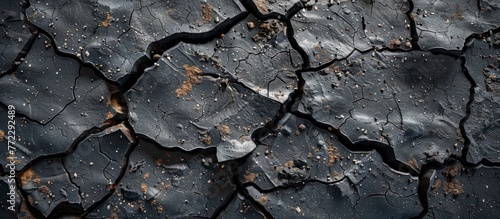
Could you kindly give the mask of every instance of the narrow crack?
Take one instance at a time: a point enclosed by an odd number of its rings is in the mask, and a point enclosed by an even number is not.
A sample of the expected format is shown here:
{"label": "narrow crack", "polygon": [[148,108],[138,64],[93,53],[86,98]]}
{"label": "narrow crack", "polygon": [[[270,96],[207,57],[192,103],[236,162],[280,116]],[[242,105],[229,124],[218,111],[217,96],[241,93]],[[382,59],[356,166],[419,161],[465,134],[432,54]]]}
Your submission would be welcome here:
{"label": "narrow crack", "polygon": [[119,184],[126,173],[127,168],[128,169],[130,157],[132,153],[138,144],[137,136],[136,135],[133,129],[129,123],[128,122],[124,122],[124,126],[130,131],[133,139],[135,139],[134,143],[131,143],[128,148],[124,155],[124,159],[122,163],[120,171],[113,183],[108,185],[108,193],[105,195],[99,200],[95,202],[84,211],[81,215],[84,218],[88,216],[88,214],[92,213],[113,195],[118,187]]}
{"label": "narrow crack", "polygon": [[[473,39],[480,39],[499,32],[499,28],[480,34],[473,34],[467,38],[462,50],[450,50],[437,48],[428,50],[434,54],[442,54],[453,57],[460,58],[462,71],[471,85],[469,89],[469,99],[465,106],[466,114],[459,122],[460,133],[464,140],[464,146],[460,156],[452,155],[442,163],[435,161],[428,161],[422,165],[420,171],[397,159],[392,144],[374,140],[367,140],[353,141],[340,129],[319,121],[310,114],[301,112],[297,109],[304,95],[305,80],[302,75],[305,72],[319,71],[336,62],[347,59],[356,51],[363,53],[372,51],[411,52],[400,49],[385,48],[381,49],[372,48],[366,51],[360,51],[353,49],[345,58],[332,60],[317,67],[311,67],[309,57],[305,50],[301,47],[295,38],[291,18],[305,7],[302,1],[297,2],[283,14],[275,12],[264,14],[260,12],[253,0],[241,0],[240,2],[248,12],[243,12],[222,22],[209,31],[201,33],[189,33],[185,32],[175,33],[157,41],[150,43],[146,50],[146,54],[135,61],[130,73],[114,82],[105,77],[103,73],[92,64],[83,61],[75,55],[63,52],[58,49],[52,36],[46,31],[27,21],[25,13],[23,17],[30,28],[31,36],[8,70],[0,74],[0,78],[15,71],[19,67],[15,63],[23,60],[31,49],[36,38],[41,34],[48,37],[56,55],[78,61],[81,67],[90,67],[98,77],[105,81],[111,88],[111,100],[118,104],[113,107],[118,113],[112,118],[105,121],[99,126],[93,127],[81,133],[66,151],[37,157],[24,166],[20,172],[16,174],[16,180],[24,201],[34,216],[44,218],[42,212],[29,203],[28,192],[22,189],[20,174],[43,160],[52,159],[61,159],[73,153],[81,142],[90,136],[121,124],[132,134],[133,142],[126,151],[119,175],[109,187],[108,194],[85,210],[80,206],[64,202],[59,204],[49,216],[49,218],[58,216],[67,209],[76,209],[71,213],[81,214],[84,218],[94,211],[114,194],[126,172],[131,154],[138,144],[138,138],[143,138],[155,142],[145,136],[136,135],[135,131],[129,123],[128,108],[124,93],[132,89],[148,68],[153,66],[159,59],[163,53],[174,47],[181,42],[191,44],[205,44],[217,38],[221,38],[237,24],[244,20],[251,14],[261,21],[272,19],[285,23],[286,27],[285,34],[292,48],[300,55],[302,62],[300,69],[295,71],[297,88],[289,94],[287,99],[269,122],[252,133],[252,140],[260,145],[260,141],[278,129],[280,122],[290,114],[310,122],[317,127],[335,135],[343,146],[351,151],[362,152],[375,150],[382,158],[383,162],[392,169],[420,179],[417,194],[424,209],[416,218],[422,218],[426,216],[429,210],[429,199],[428,195],[431,179],[435,170],[451,166],[456,159],[463,165],[469,167],[476,167],[480,165],[500,167],[500,163],[490,161],[484,158],[479,163],[474,164],[467,161],[467,156],[471,142],[464,127],[471,115],[471,107],[475,100],[475,89],[477,85],[465,65],[466,59],[464,55],[469,45],[473,43]],[[276,192],[285,189],[312,185],[319,183],[328,185],[340,182],[346,179],[352,184],[352,180],[345,176],[341,179],[331,182],[325,182],[314,179],[307,179],[299,183],[273,187],[272,189],[264,190],[254,183],[243,183],[239,180],[237,168],[232,171],[232,183],[237,187],[213,213],[212,217],[219,217],[230,205],[231,201],[240,194],[250,201],[267,218],[275,218],[269,211],[246,192],[248,187],[252,187],[262,193]],[[409,0],[410,9],[405,13],[409,19],[412,49],[421,50],[418,42],[419,38],[416,26],[413,0]],[[250,90],[256,92],[229,74],[229,82],[236,83]],[[73,85],[73,100],[69,103],[46,124],[48,124],[70,104],[76,100]],[[219,78],[223,76],[217,73],[203,73],[204,76]],[[236,160],[240,164],[248,161],[249,155]],[[73,182],[62,160],[62,163],[71,183],[80,189],[78,185]],[[129,16],[127,32],[131,29],[130,24],[135,8]],[[385,196],[387,202],[387,189],[384,194],[372,194],[364,198],[375,196]],[[366,30],[365,17],[361,17],[363,30]],[[22,6],[23,14],[30,5],[29,2]],[[276,75],[267,85],[277,79],[282,79]],[[477,7],[481,10],[481,1],[477,0]],[[159,19],[153,16],[148,6],[148,11],[155,21]],[[402,129],[403,118],[399,109]],[[198,149],[204,152],[214,149]],[[356,195],[359,195],[356,187],[354,187]],[[2,108],[8,108],[1,102]],[[74,80],[76,85],[79,76]],[[188,152],[195,153],[197,149]]]}
{"label": "narrow crack", "polygon": [[416,50],[421,50],[421,48],[419,44],[418,45],[419,36],[416,27],[416,21],[415,23],[416,16],[414,12],[413,13],[414,8],[414,4],[413,0],[409,0],[408,2],[410,7],[406,14],[409,20],[411,36],[410,41],[413,49]]}

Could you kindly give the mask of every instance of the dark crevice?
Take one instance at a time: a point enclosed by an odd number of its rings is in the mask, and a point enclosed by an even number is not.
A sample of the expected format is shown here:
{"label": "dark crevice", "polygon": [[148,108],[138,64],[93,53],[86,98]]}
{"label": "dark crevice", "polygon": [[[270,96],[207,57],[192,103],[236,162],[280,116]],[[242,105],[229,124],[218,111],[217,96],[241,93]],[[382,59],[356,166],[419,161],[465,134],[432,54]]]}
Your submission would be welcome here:
{"label": "dark crevice", "polygon": [[296,111],[292,112],[292,114],[300,118],[305,119],[309,121],[319,128],[323,129],[335,134],[341,144],[351,151],[360,152],[366,152],[374,150],[380,155],[384,163],[388,165],[392,169],[401,172],[410,174],[412,176],[418,176],[419,172],[409,165],[396,159],[395,153],[393,148],[389,145],[383,142],[378,141],[374,140],[362,140],[354,142],[338,128],[334,128],[333,126],[317,121],[312,115]]}
{"label": "dark crevice", "polygon": [[424,209],[416,218],[423,218],[428,214],[429,208],[429,203],[428,196],[432,172],[447,167],[454,165],[458,160],[464,167],[475,168],[480,165],[500,167],[500,163],[491,162],[486,159],[482,159],[477,165],[466,160],[471,142],[467,131],[465,128],[465,124],[471,116],[472,111],[471,107],[474,102],[475,96],[475,90],[477,84],[468,70],[465,65],[466,63],[466,59],[464,55],[467,50],[473,43],[475,39],[482,39],[491,36],[493,32],[498,32],[499,28],[496,29],[488,31],[484,33],[476,33],[471,35],[466,39],[462,50],[431,49],[430,52],[434,53],[447,55],[461,59],[461,67],[463,73],[471,85],[469,89],[469,99],[465,106],[466,114],[459,122],[460,133],[463,139],[463,143],[464,145],[460,156],[452,155],[442,163],[435,161],[426,162],[422,165],[421,172],[419,176],[419,181],[418,192],[420,201]]}
{"label": "dark crevice", "polygon": [[[221,38],[237,24],[246,19],[250,13],[261,21],[274,19],[286,24],[286,36],[291,46],[300,56],[302,60],[301,68],[295,72],[297,80],[297,88],[291,93],[272,119],[263,126],[252,133],[252,139],[259,145],[261,140],[278,129],[278,124],[289,114],[308,121],[320,129],[326,130],[336,136],[341,144],[351,151],[360,152],[376,151],[390,168],[420,178],[417,192],[421,203],[424,209],[416,218],[422,218],[426,216],[429,210],[428,194],[433,171],[448,167],[458,162],[467,167],[476,167],[480,165],[500,167],[500,163],[482,159],[477,165],[467,161],[467,155],[471,142],[465,129],[465,124],[471,116],[471,106],[474,101],[476,83],[465,66],[465,52],[475,39],[482,39],[499,32],[499,28],[480,34],[473,34],[467,38],[462,50],[449,50],[437,48],[428,50],[434,54],[442,54],[461,59],[461,67],[467,79],[471,84],[469,91],[469,99],[466,105],[466,114],[459,122],[460,133],[464,140],[464,147],[460,156],[452,155],[442,163],[435,161],[426,161],[419,170],[397,159],[393,148],[389,143],[373,140],[366,140],[354,141],[341,131],[340,127],[336,128],[317,120],[310,114],[297,111],[298,106],[304,94],[305,81],[302,75],[305,72],[313,72],[322,70],[335,62],[348,59],[355,51],[362,53],[373,51],[410,52],[402,49],[385,47],[381,49],[373,48],[366,51],[359,51],[355,49],[344,58],[340,59],[334,59],[317,67],[310,67],[309,56],[294,37],[294,30],[290,19],[305,6],[301,0],[297,2],[283,14],[275,12],[261,13],[252,0],[240,0],[247,12],[243,12],[222,22],[209,31],[201,33],[192,33],[182,32],[173,34],[149,44],[145,55],[135,61],[130,73],[119,79],[115,82],[108,79],[95,65],[83,61],[75,55],[59,51],[53,38],[49,33],[26,20],[32,34],[27,42],[9,69],[1,73],[0,77],[15,72],[18,66],[14,64],[25,58],[40,33],[50,39],[50,43],[57,55],[77,60],[82,67],[90,67],[98,77],[105,81],[111,88],[111,100],[118,104],[115,109],[118,113],[113,118],[106,120],[100,127],[93,127],[81,133],[66,151],[38,157],[27,163],[16,177],[17,185],[26,204],[33,215],[38,218],[56,218],[67,214],[86,216],[95,211],[114,194],[126,172],[129,162],[130,156],[138,144],[137,138],[150,142],[163,149],[183,152],[194,155],[201,153],[216,153],[215,148],[200,148],[189,151],[185,151],[180,147],[170,148],[163,147],[147,136],[137,135],[129,123],[127,103],[123,94],[131,89],[145,72],[147,68],[152,67],[162,54],[182,42],[190,44],[205,44],[217,38]],[[136,142],[130,144],[127,150],[118,176],[109,188],[108,193],[84,211],[80,204],[61,203],[52,211],[48,217],[44,217],[42,212],[29,203],[28,192],[22,189],[20,174],[43,160],[63,158],[73,153],[81,142],[90,136],[122,123],[132,134]],[[286,189],[297,188],[318,183],[327,185],[340,182],[346,179],[352,184],[351,180],[347,177],[331,182],[325,182],[315,179],[306,179],[298,183],[292,183],[263,190],[254,183],[242,183],[239,178],[240,173],[236,167],[232,173],[232,183],[236,186],[236,190],[214,211],[212,217],[217,217],[230,207],[231,202],[240,194],[251,202],[265,218],[274,218],[272,214],[262,205],[249,195],[247,188],[252,187],[263,193],[275,192]],[[409,9],[406,13],[409,20],[411,36],[412,50],[422,50],[418,43],[419,38],[416,26],[413,1],[409,0]],[[241,165],[248,161],[250,154],[234,161]],[[229,82],[237,83],[249,89],[246,85],[229,75]],[[204,76],[219,78],[223,76],[216,73],[204,73]],[[362,17],[363,30],[366,29],[365,18]],[[477,0],[477,7],[481,10],[481,1]],[[23,11],[30,6],[27,2],[23,7]],[[129,28],[134,10],[129,18]],[[78,187],[69,177],[71,183]],[[0,103],[3,108],[7,108],[4,104]]]}
{"label": "dark crevice", "polygon": [[74,215],[75,216],[80,215],[83,210],[82,206],[80,204],[72,203],[66,201],[57,205],[52,211],[46,218],[50,219],[55,218],[61,218],[64,216]]}
{"label": "dark crevice", "polygon": [[[82,197],[81,187],[76,183],[73,180],[70,173],[69,173],[65,163],[65,161],[64,159],[60,159],[60,162],[62,166],[64,171],[67,176],[70,183],[77,188],[77,192],[80,199],[84,199],[83,195]],[[72,212],[70,211],[69,213],[73,213],[80,214],[83,212],[78,210],[83,210],[81,203],[77,209],[74,209],[79,211],[77,212]],[[67,213],[69,212],[65,212],[63,207],[61,214],[69,214]],[[57,214],[54,209],[54,211],[50,213],[53,214]],[[77,205],[75,204],[74,206],[76,207]],[[50,219],[50,214],[49,217]]]}
{"label": "dark crevice", "polygon": [[[118,83],[109,79],[99,70],[98,70],[96,66],[88,62],[85,62],[74,54],[63,52],[58,49],[55,41],[51,34],[27,20],[26,19],[26,23],[32,28],[36,28],[37,36],[41,34],[48,38],[51,46],[55,54],[59,56],[71,59],[77,61],[80,66],[80,69],[87,67],[91,69],[95,76],[96,76],[105,82],[109,87],[110,97],[111,101],[119,104],[119,108],[123,109],[122,111],[118,111],[119,113],[128,114],[127,107],[124,98],[121,94],[121,90]],[[46,125],[46,124],[31,120],[27,115],[21,115],[32,121],[42,125]],[[75,100],[73,97],[73,101],[65,105],[64,109]],[[58,113],[59,115],[65,109]],[[53,120],[56,116],[50,119]],[[75,78],[75,85],[77,80]]]}
{"label": "dark crevice", "polygon": [[96,66],[88,62],[84,62],[82,59],[78,58],[75,54],[63,52],[59,50],[56,44],[56,42],[52,35],[45,30],[37,26],[29,21],[26,21],[29,25],[35,27],[39,33],[43,35],[49,39],[49,42],[55,54],[62,57],[71,59],[77,61],[81,67],[88,67],[92,69],[95,75],[105,82],[109,85],[113,86],[118,87],[118,84],[115,82],[106,77],[100,70],[98,70]]}
{"label": "dark crevice", "polygon": [[[88,214],[93,212],[113,195],[118,187],[118,185],[121,181],[125,174],[128,167],[129,163],[130,156],[138,144],[138,140],[135,140],[135,143],[131,143],[128,148],[124,155],[124,159],[122,163],[120,171],[117,177],[112,184],[109,185],[108,189],[109,189],[107,194],[86,209],[81,215],[84,219]],[[124,126],[130,130],[133,139],[137,139],[136,135],[133,129],[129,123],[128,122],[124,122]]]}
{"label": "dark crevice", "polygon": [[20,193],[21,198],[24,203],[27,207],[31,215],[35,216],[37,218],[46,218],[42,212],[39,209],[32,205],[31,204],[29,200],[30,200],[28,193],[23,187],[22,183],[18,176],[16,176],[16,181],[15,179],[17,189]]}
{"label": "dark crevice", "polygon": [[409,0],[408,2],[410,7],[406,14],[408,18],[410,26],[411,39],[410,40],[413,49],[417,50],[421,50],[421,48],[418,43],[419,38],[418,33],[416,27],[416,21],[415,23],[416,16],[413,11],[414,9],[414,5],[413,0]]}
{"label": "dark crevice", "polygon": [[282,185],[274,186],[273,188],[267,189],[263,189],[253,182],[249,182],[241,183],[241,186],[244,188],[251,186],[258,190],[259,192],[264,193],[269,193],[276,192],[282,190],[290,189],[295,188],[295,189],[302,188],[305,186],[309,186],[311,184],[317,184],[330,185],[338,183],[346,179],[347,177],[348,176],[343,176],[342,178],[328,182],[323,181],[316,179],[309,178],[297,183],[289,183]]}
{"label": "dark crevice", "polygon": [[262,21],[272,19],[276,19],[283,22],[287,20],[286,19],[285,15],[276,12],[272,12],[264,14],[258,10],[257,6],[256,6],[252,0],[240,0],[240,1],[247,11],[251,12],[258,20]]}
{"label": "dark crevice", "polygon": [[246,9],[252,13],[255,17],[262,21],[269,19],[277,19],[285,23],[286,27],[286,36],[293,49],[298,52],[302,60],[301,70],[294,71],[297,79],[297,89],[290,93],[287,99],[280,107],[280,108],[273,118],[262,127],[256,130],[252,134],[252,140],[258,145],[263,138],[276,131],[278,124],[285,116],[296,102],[302,97],[304,90],[305,80],[303,79],[302,72],[310,66],[309,56],[302,47],[301,48],[294,36],[293,27],[291,23],[291,18],[305,6],[300,1],[294,4],[287,13],[286,16],[275,12],[270,13],[265,16],[260,12],[251,0],[240,0]]}
{"label": "dark crevice", "polygon": [[[23,167],[19,172],[24,172],[35,164],[44,160],[50,159],[63,158],[73,153],[81,142],[93,134],[99,133],[109,128],[119,124],[123,122],[126,116],[121,114],[116,114],[115,116],[105,121],[104,121],[102,125],[98,127],[96,126],[84,131],[75,139],[67,150],[62,152],[51,154],[39,156],[32,160]],[[18,175],[16,180],[20,180]]]}
{"label": "dark crevice", "polygon": [[465,128],[465,123],[467,122],[471,115],[471,105],[473,104],[475,96],[475,89],[477,86],[477,84],[472,77],[469,72],[465,65],[466,61],[465,57],[461,57],[461,64],[462,70],[464,74],[469,81],[471,85],[469,89],[469,99],[466,105],[466,115],[460,120],[459,124],[460,134],[461,134],[463,139],[464,139],[464,145],[461,154],[460,158],[459,158],[462,163],[468,163],[467,158],[468,153],[471,142],[468,136],[468,134]]}
{"label": "dark crevice", "polygon": [[[467,79],[471,85],[469,89],[469,99],[466,105],[466,115],[460,120],[459,125],[460,133],[464,141],[464,146],[461,153],[461,156],[458,158],[463,165],[469,165],[467,166],[476,165],[467,161],[467,157],[471,141],[465,126],[472,113],[472,109],[471,107],[475,100],[475,89],[477,86],[477,84],[465,65],[467,60],[466,61],[465,55],[460,56],[461,62],[461,67],[464,74]],[[497,29],[489,30],[483,33],[476,33],[469,36],[465,41],[462,51],[464,55],[469,47],[469,46],[473,44],[475,39],[483,39],[492,35],[492,34],[500,32],[500,28],[495,28]],[[488,161],[487,159],[483,159],[479,162],[488,165],[496,166],[497,163]]]}
{"label": "dark crevice", "polygon": [[18,67],[26,57],[29,52],[30,52],[33,45],[35,41],[38,37],[38,31],[34,30],[31,30],[32,29],[35,29],[30,25],[28,25],[29,29],[30,27],[31,36],[30,37],[17,56],[12,62],[12,63],[11,67],[4,71],[0,72],[0,78],[4,76],[12,73],[16,71]]}
{"label": "dark crevice", "polygon": [[210,218],[218,218],[221,213],[229,207],[233,199],[237,198],[238,192],[238,190],[236,190],[228,197],[224,198],[223,204],[222,202],[216,209],[215,209]]}
{"label": "dark crevice", "polygon": [[488,31],[481,33],[475,33],[466,38],[465,41],[464,45],[462,49],[462,52],[465,53],[470,46],[471,45],[472,45],[475,40],[482,40],[492,36],[493,34],[500,33],[500,27],[497,28],[488,30]]}
{"label": "dark crevice", "polygon": [[135,62],[130,73],[117,80],[120,85],[122,91],[125,92],[131,89],[132,87],[144,73],[145,69],[151,67],[161,56],[164,52],[182,42],[192,44],[205,44],[217,38],[221,38],[228,32],[238,23],[243,20],[248,16],[249,12],[243,12],[234,17],[227,19],[209,31],[200,33],[189,33],[185,32],[175,33],[164,38],[149,44],[146,50],[146,54],[135,61]]}
{"label": "dark crevice", "polygon": [[[19,65],[24,59],[31,50],[33,44],[38,36],[38,28],[37,28],[29,22],[27,21],[26,14],[26,9],[30,6],[30,2],[21,2],[21,21],[23,21],[23,24],[27,24],[31,35],[30,37],[17,56],[12,62],[12,64],[10,68],[1,72],[0,73],[0,78],[6,75],[16,71]],[[8,20],[4,22],[7,23],[13,21],[19,21],[17,20]]]}

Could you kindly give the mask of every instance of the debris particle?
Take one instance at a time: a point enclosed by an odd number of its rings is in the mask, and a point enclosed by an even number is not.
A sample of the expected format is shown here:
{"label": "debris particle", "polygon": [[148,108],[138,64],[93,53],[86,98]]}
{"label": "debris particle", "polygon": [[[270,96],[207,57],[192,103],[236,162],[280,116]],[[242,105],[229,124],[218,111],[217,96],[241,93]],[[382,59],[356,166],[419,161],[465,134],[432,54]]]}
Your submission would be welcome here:
{"label": "debris particle", "polygon": [[416,169],[419,169],[420,165],[416,159],[415,158],[411,158],[408,162],[408,165]]}
{"label": "debris particle", "polygon": [[327,166],[330,167],[338,161],[339,161],[341,156],[340,155],[338,151],[338,148],[332,145],[334,143],[329,141],[328,143],[329,145],[327,149],[328,155],[328,162]]}
{"label": "debris particle", "polygon": [[231,134],[229,126],[225,125],[220,125],[218,128],[218,129],[222,134],[226,136],[230,136]]}
{"label": "debris particle", "polygon": [[212,12],[213,10],[211,5],[207,4],[202,4],[201,7],[202,15],[204,23],[207,24],[212,20]]}
{"label": "debris particle", "polygon": [[305,130],[306,128],[307,127],[303,124],[301,124],[297,127],[301,130]]}
{"label": "debris particle", "polygon": [[202,72],[198,67],[194,66],[190,66],[186,64],[182,66],[184,67],[187,79],[184,81],[180,88],[176,89],[176,93],[177,97],[185,96],[188,92],[192,90],[192,85],[195,84],[200,84],[201,82],[201,78]]}
{"label": "debris particle", "polygon": [[204,135],[201,137],[201,141],[206,144],[209,145],[211,144],[211,136],[209,135]]}
{"label": "debris particle", "polygon": [[144,181],[142,184],[141,182],[140,190],[141,188],[141,192],[146,193],[148,191],[148,187],[146,183]]}
{"label": "debris particle", "polygon": [[158,215],[162,214],[164,210],[165,209],[161,206],[157,206],[157,211]]}
{"label": "debris particle", "polygon": [[254,29],[255,27],[255,26],[254,22],[250,22],[252,21],[246,23],[248,28],[250,29]]}
{"label": "debris particle", "polygon": [[450,178],[454,178],[458,174],[462,167],[460,163],[456,163],[456,164],[446,169],[443,173],[446,177]]}
{"label": "debris particle", "polygon": [[108,13],[107,11],[106,15],[106,19],[101,22],[102,26],[107,27],[108,27],[112,19],[112,17],[109,11]]}
{"label": "debris particle", "polygon": [[295,210],[297,213],[300,213],[301,211],[300,207],[296,207]]}
{"label": "debris particle", "polygon": [[390,47],[392,48],[396,48],[401,46],[401,41],[398,39],[391,39],[390,43]]}
{"label": "debris particle", "polygon": [[456,179],[453,180],[448,182],[449,181],[445,181],[443,189],[446,192],[444,193],[449,193],[456,197],[457,196],[463,193],[464,191],[460,182]]}

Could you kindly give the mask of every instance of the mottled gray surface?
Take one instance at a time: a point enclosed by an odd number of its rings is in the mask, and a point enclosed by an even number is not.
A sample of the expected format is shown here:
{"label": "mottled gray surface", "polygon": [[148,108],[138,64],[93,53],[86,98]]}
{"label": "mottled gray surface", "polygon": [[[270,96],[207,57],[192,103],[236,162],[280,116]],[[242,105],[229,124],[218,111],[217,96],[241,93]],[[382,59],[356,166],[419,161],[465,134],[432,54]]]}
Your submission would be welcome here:
{"label": "mottled gray surface", "polygon": [[[15,107],[16,151],[13,159],[6,146],[0,148],[2,169],[0,191],[5,194],[15,185],[16,212],[9,211],[7,198],[0,200],[0,214],[7,218],[300,218],[492,218],[499,214],[500,128],[499,93],[500,10],[498,2],[485,0],[437,1],[381,0],[284,1],[280,0],[156,1],[22,1],[10,0],[2,3],[0,39],[0,141],[8,142],[9,105]],[[11,159],[15,161],[15,184],[8,182]]]}

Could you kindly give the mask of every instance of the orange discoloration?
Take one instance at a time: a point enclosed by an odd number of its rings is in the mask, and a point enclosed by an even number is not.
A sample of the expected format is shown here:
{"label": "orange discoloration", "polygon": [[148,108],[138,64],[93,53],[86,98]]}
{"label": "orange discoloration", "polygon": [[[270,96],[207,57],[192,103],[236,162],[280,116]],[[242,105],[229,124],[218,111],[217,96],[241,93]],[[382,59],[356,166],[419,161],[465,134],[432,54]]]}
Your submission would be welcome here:
{"label": "orange discoloration", "polygon": [[256,178],[256,174],[254,173],[249,172],[244,175],[245,181],[246,182],[254,182]]}
{"label": "orange discoloration", "polygon": [[107,12],[106,17],[106,19],[100,23],[105,27],[108,27],[110,22],[111,22],[112,18],[111,14],[109,13],[111,12]]}
{"label": "orange discoloration", "polygon": [[[34,172],[32,168],[29,168],[21,174],[21,185],[24,186],[31,180],[33,179],[36,180],[38,178]],[[39,180],[38,181],[39,183]]]}
{"label": "orange discoloration", "polygon": [[207,4],[202,4],[201,7],[202,15],[204,23],[208,24],[209,23],[211,22],[212,14],[213,9],[212,9],[211,5]]}
{"label": "orange discoloration", "polygon": [[257,203],[258,202],[262,205],[266,205],[269,200],[268,196],[264,195],[263,196],[257,199]]}
{"label": "orange discoloration", "polygon": [[106,119],[110,119],[113,118],[113,114],[111,112],[107,112]]}
{"label": "orange discoloration", "polygon": [[450,193],[454,196],[457,196],[463,193],[464,191],[460,182],[456,179],[453,180],[449,182],[447,181],[445,181],[444,186],[443,188],[446,193]]}
{"label": "orange discoloration", "polygon": [[190,66],[186,64],[182,67],[184,67],[186,74],[187,79],[184,81],[180,88],[176,89],[176,93],[177,97],[185,96],[188,92],[192,90],[192,85],[195,84],[200,84],[201,82],[201,78],[202,72],[198,67],[194,66]]}
{"label": "orange discoloration", "polygon": [[141,187],[140,188],[143,193],[146,193],[148,191],[148,187],[146,183],[142,182],[144,183],[141,183]]}

